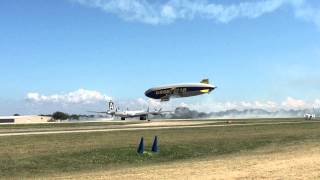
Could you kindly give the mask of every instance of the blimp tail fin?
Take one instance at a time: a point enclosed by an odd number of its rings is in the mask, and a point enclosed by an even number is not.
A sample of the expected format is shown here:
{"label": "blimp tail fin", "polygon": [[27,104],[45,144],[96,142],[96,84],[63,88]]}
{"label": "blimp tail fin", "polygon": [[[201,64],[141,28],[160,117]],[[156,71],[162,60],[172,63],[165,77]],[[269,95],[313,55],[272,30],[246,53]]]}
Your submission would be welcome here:
{"label": "blimp tail fin", "polygon": [[204,84],[209,84],[209,79],[204,79],[200,82]]}

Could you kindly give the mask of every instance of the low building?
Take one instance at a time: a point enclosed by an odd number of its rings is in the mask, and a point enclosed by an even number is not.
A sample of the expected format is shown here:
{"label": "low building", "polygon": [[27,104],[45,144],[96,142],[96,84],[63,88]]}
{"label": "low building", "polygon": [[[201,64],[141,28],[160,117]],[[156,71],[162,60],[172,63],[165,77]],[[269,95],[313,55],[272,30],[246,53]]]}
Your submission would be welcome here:
{"label": "low building", "polygon": [[0,116],[0,124],[3,123],[14,123],[18,124],[33,123],[45,123],[50,121],[52,117],[44,116],[28,115],[30,116]]}

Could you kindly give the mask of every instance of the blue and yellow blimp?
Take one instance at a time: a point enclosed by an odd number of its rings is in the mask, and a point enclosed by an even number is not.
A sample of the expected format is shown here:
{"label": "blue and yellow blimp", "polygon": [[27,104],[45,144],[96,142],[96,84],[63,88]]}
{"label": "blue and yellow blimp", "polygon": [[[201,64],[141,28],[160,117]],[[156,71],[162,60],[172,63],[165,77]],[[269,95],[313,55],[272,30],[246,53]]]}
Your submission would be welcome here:
{"label": "blue and yellow blimp", "polygon": [[146,91],[145,94],[148,97],[154,99],[159,99],[162,101],[169,101],[171,97],[172,98],[178,98],[196,96],[204,94],[207,94],[211,92],[218,87],[215,86],[210,84],[209,83],[209,79],[205,79],[198,83],[190,83],[176,84],[161,86],[152,88]]}

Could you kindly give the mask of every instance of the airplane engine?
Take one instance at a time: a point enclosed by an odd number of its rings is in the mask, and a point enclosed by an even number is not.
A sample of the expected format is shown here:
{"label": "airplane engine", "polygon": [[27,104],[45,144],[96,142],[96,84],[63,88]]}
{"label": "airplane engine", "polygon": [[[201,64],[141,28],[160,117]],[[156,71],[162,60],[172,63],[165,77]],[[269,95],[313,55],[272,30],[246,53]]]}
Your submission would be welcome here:
{"label": "airplane engine", "polygon": [[140,120],[147,120],[147,116],[140,116]]}

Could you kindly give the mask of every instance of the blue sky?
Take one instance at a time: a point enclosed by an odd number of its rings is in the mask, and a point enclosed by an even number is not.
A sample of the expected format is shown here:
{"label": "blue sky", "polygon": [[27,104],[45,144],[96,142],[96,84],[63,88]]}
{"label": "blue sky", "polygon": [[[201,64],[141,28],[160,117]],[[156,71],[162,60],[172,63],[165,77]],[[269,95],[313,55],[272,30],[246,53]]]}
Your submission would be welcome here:
{"label": "blue sky", "polygon": [[[112,97],[125,102],[142,98],[147,101],[143,94],[145,90],[153,86],[179,82],[197,82],[207,77],[219,88],[209,96],[200,97],[176,101],[180,103],[197,102],[211,103],[271,101],[284,105],[289,98],[305,104],[319,99],[320,75],[320,2],[313,0],[275,0],[257,1],[239,0],[217,1],[165,0],[156,2],[145,0],[120,1],[102,0],[68,0],[52,1],[32,0],[28,1],[18,0],[0,1],[0,65],[2,73],[0,95],[0,114],[9,114],[18,109],[24,113],[31,113],[24,109],[28,93],[34,93],[46,97],[57,95],[62,96],[82,89],[96,92],[104,96]],[[48,99],[39,98],[33,103],[48,103]],[[37,112],[46,112],[51,111],[41,106]],[[67,106],[62,101],[63,107]]]}

